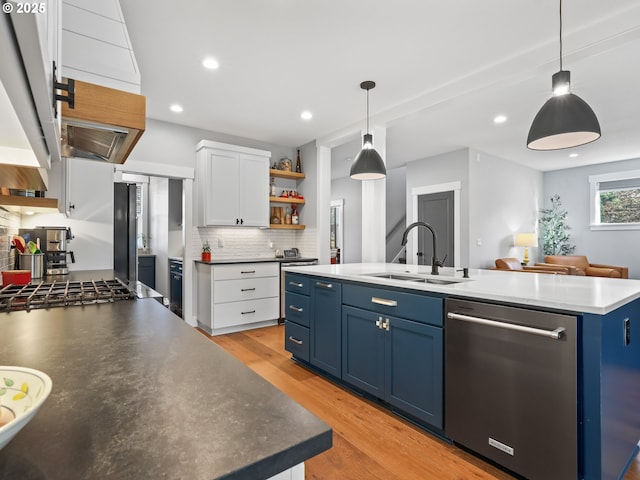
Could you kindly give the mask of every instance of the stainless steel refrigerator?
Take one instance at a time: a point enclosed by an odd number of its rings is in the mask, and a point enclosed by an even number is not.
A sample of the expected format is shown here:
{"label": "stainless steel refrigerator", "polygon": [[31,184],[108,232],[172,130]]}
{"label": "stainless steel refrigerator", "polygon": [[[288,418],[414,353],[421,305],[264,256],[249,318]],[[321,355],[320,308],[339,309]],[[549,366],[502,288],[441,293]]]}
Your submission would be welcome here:
{"label": "stainless steel refrigerator", "polygon": [[137,235],[136,228],[137,224],[136,219],[136,184],[118,183],[114,183],[114,237],[113,241],[114,249],[114,275],[121,280],[133,282],[137,281]]}

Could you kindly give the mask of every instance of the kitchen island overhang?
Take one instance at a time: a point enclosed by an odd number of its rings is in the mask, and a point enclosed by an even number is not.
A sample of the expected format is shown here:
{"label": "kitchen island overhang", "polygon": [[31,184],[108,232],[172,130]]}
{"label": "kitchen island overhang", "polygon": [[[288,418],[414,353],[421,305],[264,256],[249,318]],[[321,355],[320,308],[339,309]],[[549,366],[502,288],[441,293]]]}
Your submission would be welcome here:
{"label": "kitchen island overhang", "polygon": [[297,465],[331,447],[332,432],[330,427],[196,331],[154,300],[145,299],[94,305],[6,313],[0,314],[0,328],[4,341],[0,345],[0,357],[5,364],[28,366],[46,372],[53,380],[53,392],[37,415],[12,442],[0,451],[0,478],[42,479],[147,478],[268,478]]}
{"label": "kitchen island overhang", "polygon": [[[410,265],[373,263],[362,264],[323,265],[285,268],[287,275],[294,275],[296,284],[301,284],[301,278],[306,277],[315,282],[346,286],[366,286],[369,292],[378,289],[409,293],[414,297],[422,293],[431,297],[472,299],[500,305],[508,305],[546,312],[567,313],[575,316],[578,323],[578,365],[577,378],[573,380],[578,387],[578,417],[576,421],[579,453],[578,478],[589,480],[618,479],[622,476],[637,453],[640,436],[640,409],[636,406],[640,394],[640,344],[636,338],[640,329],[640,280],[606,279],[527,273],[469,270],[470,279],[462,281],[463,273],[449,269],[442,269],[440,278],[459,280],[446,285],[399,279],[402,275],[431,277],[429,267]],[[383,306],[381,311],[390,312],[393,308]],[[312,346],[315,340],[310,338],[309,342]]]}

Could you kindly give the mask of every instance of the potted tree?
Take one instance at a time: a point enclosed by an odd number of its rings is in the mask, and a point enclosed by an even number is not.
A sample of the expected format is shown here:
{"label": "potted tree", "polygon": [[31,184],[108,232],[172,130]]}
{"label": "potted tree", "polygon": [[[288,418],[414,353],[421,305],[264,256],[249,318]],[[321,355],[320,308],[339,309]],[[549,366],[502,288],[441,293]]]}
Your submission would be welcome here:
{"label": "potted tree", "polygon": [[545,255],[569,255],[574,252],[576,247],[570,243],[570,228],[567,222],[567,218],[568,212],[563,208],[558,194],[554,194],[551,198],[551,208],[541,210],[542,215],[539,221],[543,251]]}
{"label": "potted tree", "polygon": [[203,262],[207,262],[211,261],[211,248],[209,243],[208,240],[203,243],[201,257]]}

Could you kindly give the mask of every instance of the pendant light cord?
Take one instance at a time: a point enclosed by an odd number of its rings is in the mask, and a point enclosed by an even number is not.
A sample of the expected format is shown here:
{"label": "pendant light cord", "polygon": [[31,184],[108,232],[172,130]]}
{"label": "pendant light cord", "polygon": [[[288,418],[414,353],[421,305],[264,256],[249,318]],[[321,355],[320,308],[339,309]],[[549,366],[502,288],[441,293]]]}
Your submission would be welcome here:
{"label": "pendant light cord", "polygon": [[369,89],[367,89],[367,126],[366,131],[367,129],[367,135],[369,132]]}
{"label": "pendant light cord", "polygon": [[562,61],[563,57],[563,53],[562,32],[562,0],[559,0],[560,7],[559,8],[559,13],[560,19],[559,24],[560,50],[560,71],[562,71],[563,67]]}

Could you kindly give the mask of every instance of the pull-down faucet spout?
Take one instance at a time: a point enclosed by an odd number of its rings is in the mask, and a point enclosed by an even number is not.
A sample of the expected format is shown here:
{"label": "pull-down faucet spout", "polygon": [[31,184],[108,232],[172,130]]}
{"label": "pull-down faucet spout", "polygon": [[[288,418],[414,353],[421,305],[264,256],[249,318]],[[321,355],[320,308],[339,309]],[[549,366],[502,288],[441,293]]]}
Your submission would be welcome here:
{"label": "pull-down faucet spout", "polygon": [[438,267],[443,265],[441,263],[437,258],[436,250],[436,246],[437,240],[436,233],[432,226],[424,222],[419,221],[411,224],[406,228],[403,234],[401,245],[405,247],[408,239],[408,234],[413,228],[418,227],[422,227],[426,228],[431,232],[432,236],[432,259],[431,264],[432,268],[431,275],[439,275]]}

